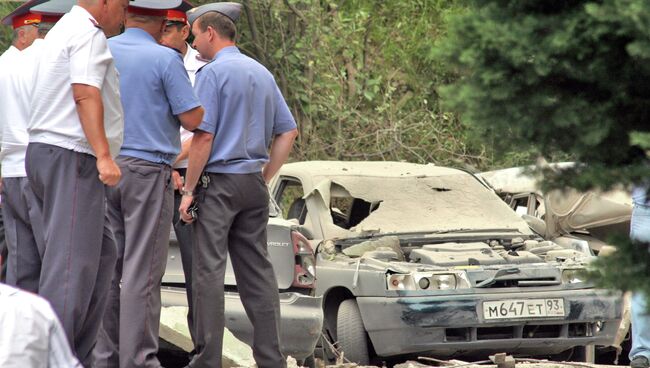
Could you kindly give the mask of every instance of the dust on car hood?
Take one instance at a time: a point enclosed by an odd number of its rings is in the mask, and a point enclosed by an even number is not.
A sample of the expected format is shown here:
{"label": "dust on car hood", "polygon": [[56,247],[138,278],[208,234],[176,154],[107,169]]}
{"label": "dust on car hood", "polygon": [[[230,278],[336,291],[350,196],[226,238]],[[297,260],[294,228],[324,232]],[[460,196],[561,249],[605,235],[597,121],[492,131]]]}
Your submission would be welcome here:
{"label": "dust on car hood", "polygon": [[361,233],[397,233],[462,230],[503,230],[524,235],[533,235],[528,225],[497,196],[474,177],[464,172],[460,174],[433,176],[380,177],[346,175],[323,178],[305,198],[322,213],[328,213],[333,210],[331,206],[332,198],[351,198],[369,203],[369,214],[355,226],[345,229],[335,225],[332,221],[325,221],[325,232],[328,237],[335,236],[347,237],[357,236]]}
{"label": "dust on car hood", "polygon": [[[556,190],[546,193],[542,193],[537,178],[528,173],[530,167],[517,167],[478,174],[484,179],[499,193],[515,194],[526,193],[535,193],[544,198],[544,203],[539,212],[545,213],[544,218],[547,228],[546,236],[554,237],[580,230],[588,230],[597,237],[605,235],[615,226],[628,228],[632,209],[632,199],[628,192],[622,188],[618,188],[605,192],[594,190],[586,192],[580,192],[571,189],[563,190]],[[574,163],[559,163],[552,166],[560,168],[572,165]]]}

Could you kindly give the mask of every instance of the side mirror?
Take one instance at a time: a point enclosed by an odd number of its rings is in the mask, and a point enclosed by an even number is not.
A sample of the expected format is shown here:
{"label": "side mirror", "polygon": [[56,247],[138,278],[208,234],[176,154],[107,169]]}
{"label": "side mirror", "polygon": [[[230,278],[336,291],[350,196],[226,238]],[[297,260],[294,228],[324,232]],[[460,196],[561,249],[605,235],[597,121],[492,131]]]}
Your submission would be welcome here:
{"label": "side mirror", "polygon": [[525,214],[521,216],[531,229],[542,237],[546,235],[546,223],[542,220],[534,216],[533,216]]}

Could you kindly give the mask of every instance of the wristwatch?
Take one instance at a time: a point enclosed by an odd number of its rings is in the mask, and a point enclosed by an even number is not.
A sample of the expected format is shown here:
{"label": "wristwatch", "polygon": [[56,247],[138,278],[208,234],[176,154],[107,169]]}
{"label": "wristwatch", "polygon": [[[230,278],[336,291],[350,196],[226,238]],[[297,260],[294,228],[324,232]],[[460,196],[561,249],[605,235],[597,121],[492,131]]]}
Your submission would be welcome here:
{"label": "wristwatch", "polygon": [[194,194],[192,190],[185,190],[185,188],[184,188],[180,190],[180,194],[183,196],[194,196]]}

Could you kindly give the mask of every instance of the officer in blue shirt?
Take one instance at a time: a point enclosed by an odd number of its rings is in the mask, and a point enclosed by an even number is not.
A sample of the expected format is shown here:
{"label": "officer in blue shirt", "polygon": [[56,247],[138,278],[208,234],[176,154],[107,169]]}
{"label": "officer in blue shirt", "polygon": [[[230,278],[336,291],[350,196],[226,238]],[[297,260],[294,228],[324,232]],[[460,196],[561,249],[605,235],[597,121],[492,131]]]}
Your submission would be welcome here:
{"label": "officer in blue shirt", "polygon": [[117,162],[123,173],[121,183],[107,192],[110,223],[114,232],[118,250],[118,258],[95,355],[97,366],[122,367],[161,367],[157,358],[160,312],[160,283],[164,272],[173,211],[173,187],[171,183],[171,165],[180,151],[180,126],[192,131],[200,124],[204,111],[193,90],[181,57],[177,52],[158,43],[164,30],[166,10],[180,5],[181,0],[134,0],[129,3],[125,33],[109,40],[109,47],[120,75],[120,91],[125,120],[124,139]]}
{"label": "officer in blue shirt", "polygon": [[[268,219],[269,196],[266,184],[274,175],[288,157],[297,133],[296,124],[270,72],[256,61],[240,53],[234,42],[236,31],[234,20],[238,17],[241,5],[233,3],[213,3],[189,10],[188,16],[195,37],[194,46],[202,56],[213,60],[197,73],[195,89],[206,111],[203,121],[195,133],[190,151],[186,181],[180,208],[183,221],[191,222],[194,218],[186,211],[194,199],[198,204],[198,214],[194,227],[193,282],[196,335],[196,353],[189,367],[220,367],[224,322],[224,292],[223,287],[227,255],[229,254],[236,277],[241,300],[254,328],[253,352],[258,368],[287,367],[279,347],[279,309],[278,286],[267,252],[266,226]],[[204,170],[201,186],[196,183]],[[271,154],[266,150],[271,143]]]}

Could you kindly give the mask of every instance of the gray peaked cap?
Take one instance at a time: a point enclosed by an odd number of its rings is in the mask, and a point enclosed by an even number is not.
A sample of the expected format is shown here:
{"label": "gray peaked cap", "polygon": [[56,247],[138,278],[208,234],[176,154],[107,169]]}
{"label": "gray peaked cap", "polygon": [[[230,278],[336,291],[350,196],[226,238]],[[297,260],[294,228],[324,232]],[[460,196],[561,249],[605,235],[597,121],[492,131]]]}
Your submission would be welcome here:
{"label": "gray peaked cap", "polygon": [[70,11],[73,6],[77,4],[77,0],[50,0],[38,5],[34,6],[31,10],[36,13],[43,14],[64,14]]}
{"label": "gray peaked cap", "polygon": [[192,25],[196,19],[205,14],[209,12],[216,12],[220,13],[224,15],[230,19],[235,23],[237,22],[240,16],[242,5],[238,3],[230,2],[219,2],[217,3],[206,4],[189,10],[187,13],[189,23]]}
{"label": "gray peaked cap", "polygon": [[157,10],[163,10],[172,9],[176,8],[180,6],[183,0],[129,0],[128,5],[139,8]]}

